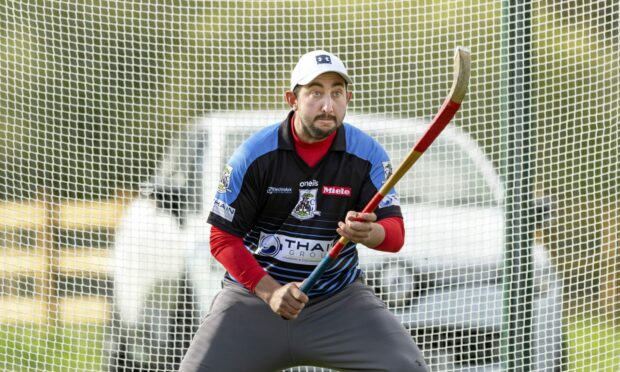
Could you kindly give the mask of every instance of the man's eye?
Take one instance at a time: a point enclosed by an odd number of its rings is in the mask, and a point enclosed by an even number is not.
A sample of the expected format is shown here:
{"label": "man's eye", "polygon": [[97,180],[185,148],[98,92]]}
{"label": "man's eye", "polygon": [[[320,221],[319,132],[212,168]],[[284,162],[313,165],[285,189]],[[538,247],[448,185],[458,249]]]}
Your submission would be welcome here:
{"label": "man's eye", "polygon": [[321,92],[317,91],[313,91],[312,90],[311,95],[315,97],[319,97],[323,94]]}

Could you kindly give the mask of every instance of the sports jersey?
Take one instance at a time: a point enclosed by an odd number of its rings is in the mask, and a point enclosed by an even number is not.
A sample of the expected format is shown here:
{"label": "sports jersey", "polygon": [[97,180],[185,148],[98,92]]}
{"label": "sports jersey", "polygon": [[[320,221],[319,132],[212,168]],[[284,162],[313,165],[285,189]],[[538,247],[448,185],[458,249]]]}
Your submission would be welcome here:
{"label": "sports jersey", "polygon": [[[237,149],[224,170],[208,222],[220,229],[242,238],[245,246],[268,273],[282,284],[306,279],[337,239],[336,227],[349,210],[361,210],[391,173],[391,166],[386,152],[374,139],[354,126],[346,123],[339,127],[333,143],[327,154],[313,167],[309,167],[296,153],[290,123],[292,112],[285,121],[261,129]],[[356,246],[351,242],[341,252],[339,256],[307,295],[311,297],[334,293],[354,281],[360,275]],[[375,212],[378,219],[401,215],[395,190],[391,190]],[[227,273],[228,279],[236,280]]]}

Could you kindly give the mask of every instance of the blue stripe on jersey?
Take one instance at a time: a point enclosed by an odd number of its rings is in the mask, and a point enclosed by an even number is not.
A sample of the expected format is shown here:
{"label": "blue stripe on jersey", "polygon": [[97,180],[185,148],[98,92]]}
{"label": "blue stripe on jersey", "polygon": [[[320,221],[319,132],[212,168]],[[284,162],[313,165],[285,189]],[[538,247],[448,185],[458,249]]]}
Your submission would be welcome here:
{"label": "blue stripe on jersey", "polygon": [[[325,288],[320,288],[326,292],[334,292],[342,288],[344,286],[343,282],[347,284],[352,282],[358,277],[361,272],[358,268],[357,270],[349,270],[345,279],[331,283],[331,284],[331,285]],[[330,284],[330,283],[326,283],[326,284]]]}
{"label": "blue stripe on jersey", "polygon": [[228,186],[233,187],[224,193],[217,193],[216,198],[223,201],[227,204],[232,204],[238,196],[242,186],[243,178],[251,165],[256,159],[265,154],[277,149],[278,143],[278,131],[281,123],[276,123],[261,129],[249,138],[240,146],[236,149],[227,165],[231,167],[230,181]]}
{"label": "blue stripe on jersey", "polygon": [[[386,179],[385,167],[389,161],[389,157],[381,145],[374,139],[360,129],[350,124],[345,123],[344,127],[346,134],[346,151],[351,154],[370,162],[372,166],[370,177],[378,191]],[[395,194],[394,188],[387,194]]]}
{"label": "blue stripe on jersey", "polygon": [[340,275],[343,275],[334,280],[322,280],[324,281],[319,280],[311,292],[311,297],[314,296],[329,293],[333,293],[337,291],[347,285],[351,283],[358,278],[362,271],[358,268],[350,269]]}

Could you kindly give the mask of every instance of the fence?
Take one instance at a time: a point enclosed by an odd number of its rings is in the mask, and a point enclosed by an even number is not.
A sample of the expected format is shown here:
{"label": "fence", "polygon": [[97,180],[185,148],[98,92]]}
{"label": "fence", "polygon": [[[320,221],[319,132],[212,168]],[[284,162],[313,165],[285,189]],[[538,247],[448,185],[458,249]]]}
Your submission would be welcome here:
{"label": "fence", "polygon": [[59,321],[81,323],[101,323],[107,321],[111,314],[111,277],[110,256],[114,230],[122,214],[127,199],[120,197],[113,199],[91,201],[67,200],[56,202],[32,201],[9,201],[0,204],[1,263],[0,274],[2,281],[2,296],[0,300],[0,323],[28,322],[46,323]]}
{"label": "fence", "polygon": [[[92,201],[74,200],[63,200],[59,202],[29,201],[7,201],[0,203],[0,278],[2,282],[0,302],[0,323],[24,322],[43,323],[58,321],[81,323],[105,323],[111,316],[111,295],[112,277],[111,256],[114,231],[131,197],[120,196],[116,198]],[[617,209],[605,211],[601,231],[601,252],[593,263],[592,258],[580,263],[581,272],[589,266],[598,268],[591,280],[599,284],[598,299],[595,306],[599,313],[616,314],[610,318],[616,323],[620,322],[620,268],[619,237],[620,221]],[[566,313],[569,317],[578,314]]]}

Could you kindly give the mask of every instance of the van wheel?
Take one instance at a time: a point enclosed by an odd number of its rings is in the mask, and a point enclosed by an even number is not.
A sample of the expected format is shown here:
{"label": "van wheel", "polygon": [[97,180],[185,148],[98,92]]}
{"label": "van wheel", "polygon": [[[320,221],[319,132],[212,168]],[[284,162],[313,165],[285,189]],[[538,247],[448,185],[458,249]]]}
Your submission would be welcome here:
{"label": "van wheel", "polygon": [[379,294],[382,299],[390,309],[408,307],[412,305],[419,292],[419,284],[413,269],[412,264],[408,261],[406,261],[402,260],[391,260],[383,264],[379,276]]}

